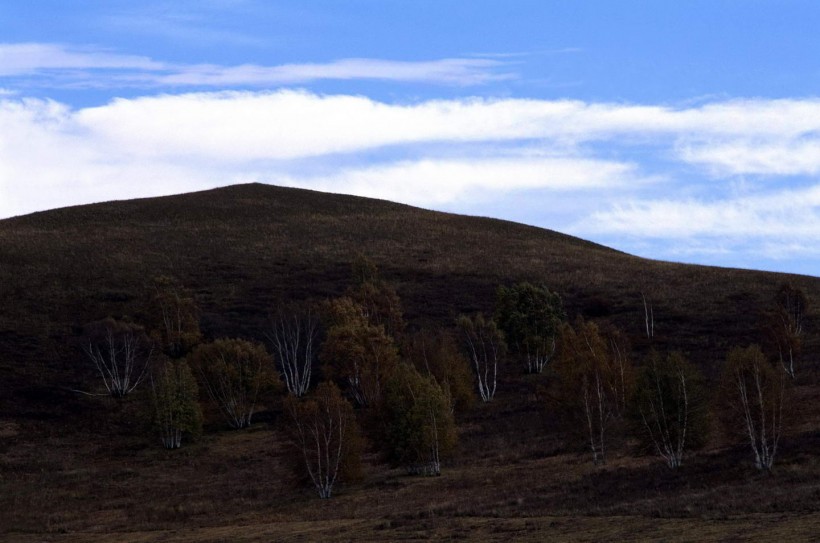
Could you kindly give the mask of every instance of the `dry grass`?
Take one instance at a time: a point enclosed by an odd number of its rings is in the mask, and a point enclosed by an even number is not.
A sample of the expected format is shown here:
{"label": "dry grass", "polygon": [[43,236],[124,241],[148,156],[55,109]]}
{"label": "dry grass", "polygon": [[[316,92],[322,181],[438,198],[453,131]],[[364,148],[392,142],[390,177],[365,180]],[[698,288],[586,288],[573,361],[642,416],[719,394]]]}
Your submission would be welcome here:
{"label": "dry grass", "polygon": [[439,479],[410,478],[369,457],[365,481],[324,502],[293,483],[287,471],[275,407],[249,432],[212,432],[180,451],[166,452],[145,436],[135,405],[79,396],[66,389],[90,387],[94,377],[72,342],[80,324],[109,315],[138,317],[147,282],[156,275],[173,275],[192,288],[204,311],[202,323],[207,336],[261,337],[268,313],[278,301],[328,297],[341,293],[348,284],[351,262],[359,250],[374,260],[402,297],[410,325],[451,325],[457,313],[491,309],[497,284],[525,280],[545,283],[564,297],[569,313],[608,318],[624,329],[639,352],[649,347],[642,337],[641,291],[655,304],[657,347],[682,349],[712,377],[729,347],[756,339],[759,315],[784,280],[794,282],[820,301],[820,279],[666,263],[640,259],[561,234],[501,221],[435,213],[385,202],[249,184],[181,196],[78,207],[0,221],[0,539],[11,541],[346,541],[457,539],[476,541],[606,540],[741,541],[763,533],[767,539],[810,540],[820,524],[820,451],[816,334],[809,340],[807,361],[816,369],[803,372],[799,394],[803,404],[813,406],[791,429],[774,476],[754,474],[746,450],[715,440],[710,449],[691,459],[680,472],[671,472],[653,458],[633,456],[629,441],[619,445],[608,467],[596,468],[535,401],[538,380],[505,368],[494,405],[478,407],[460,419],[461,450]]}
{"label": "dry grass", "polygon": [[[726,541],[777,536],[784,541],[810,541],[820,526],[820,462],[811,452],[787,448],[777,471],[769,477],[753,473],[746,449],[717,449],[694,456],[680,472],[671,472],[652,457],[634,458],[622,450],[605,468],[592,466],[586,454],[537,454],[537,448],[515,447],[485,437],[482,449],[464,449],[437,478],[411,477],[369,459],[366,481],[353,487],[341,487],[332,500],[320,500],[308,489],[296,487],[282,468],[285,451],[274,425],[256,424],[250,431],[213,433],[181,451],[168,452],[137,436],[92,434],[11,436],[0,459],[3,492],[0,498],[0,539],[7,541],[345,541],[420,541],[429,539],[483,541],[596,541],[611,540]],[[472,427],[465,432],[485,436],[486,429]],[[548,447],[549,434],[538,444]]]}

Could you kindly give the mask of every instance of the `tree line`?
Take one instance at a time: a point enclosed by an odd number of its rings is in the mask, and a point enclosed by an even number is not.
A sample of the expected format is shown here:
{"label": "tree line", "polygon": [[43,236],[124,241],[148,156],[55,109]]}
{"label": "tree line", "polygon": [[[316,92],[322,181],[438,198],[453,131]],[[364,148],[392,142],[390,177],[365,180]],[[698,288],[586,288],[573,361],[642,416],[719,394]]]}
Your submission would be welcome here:
{"label": "tree line", "polygon": [[[478,402],[493,403],[499,382],[518,372],[539,376],[539,398],[550,416],[559,417],[586,447],[594,464],[606,463],[613,436],[631,436],[673,469],[680,467],[689,453],[706,444],[715,417],[733,435],[749,443],[756,469],[771,471],[787,419],[791,383],[799,369],[808,300],[802,291],[786,285],[778,291],[761,335],[762,344],[733,348],[727,353],[721,378],[710,388],[700,371],[680,351],[662,352],[652,348],[637,364],[626,334],[609,323],[567,317],[561,297],[544,286],[525,283],[498,287],[493,314],[460,315],[449,329],[409,331],[397,293],[368,259],[358,258],[353,267],[353,281],[343,296],[313,304],[284,304],[273,311],[264,341],[235,338],[203,339],[199,326],[199,310],[193,294],[170,277],[155,278],[146,299],[143,323],[108,318],[84,326],[83,352],[101,380],[102,393],[121,399],[147,382],[153,425],[162,445],[172,450],[203,431],[203,404],[220,415],[229,427],[240,430],[250,425],[256,412],[272,397],[282,397],[283,429],[296,454],[299,475],[327,499],[337,483],[361,478],[361,457],[366,441],[380,450],[388,461],[418,475],[437,475],[458,444],[457,418]],[[651,341],[654,330],[654,311],[643,296],[647,336]]]}

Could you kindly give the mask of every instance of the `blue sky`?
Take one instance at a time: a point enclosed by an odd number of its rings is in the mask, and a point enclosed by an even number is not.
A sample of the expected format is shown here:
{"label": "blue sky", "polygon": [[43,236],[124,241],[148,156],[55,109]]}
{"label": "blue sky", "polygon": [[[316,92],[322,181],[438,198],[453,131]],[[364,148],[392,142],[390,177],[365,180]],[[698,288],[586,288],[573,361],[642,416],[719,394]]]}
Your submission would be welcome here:
{"label": "blue sky", "polygon": [[820,275],[820,77],[820,5],[812,1],[573,1],[399,0],[295,1],[227,0],[156,2],[7,0],[0,5],[0,217],[94,201],[169,194],[253,181],[386,198],[428,208],[504,218],[562,231],[652,258]]}

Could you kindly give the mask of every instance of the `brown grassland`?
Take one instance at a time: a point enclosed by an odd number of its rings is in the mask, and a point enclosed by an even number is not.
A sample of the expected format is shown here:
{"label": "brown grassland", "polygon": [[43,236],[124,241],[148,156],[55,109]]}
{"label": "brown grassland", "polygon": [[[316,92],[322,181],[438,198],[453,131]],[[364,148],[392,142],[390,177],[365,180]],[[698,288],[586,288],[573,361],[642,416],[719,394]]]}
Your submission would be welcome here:
{"label": "brown grassland", "polygon": [[262,339],[271,313],[279,303],[338,296],[349,286],[351,263],[359,253],[369,257],[401,295],[409,327],[451,327],[458,313],[492,312],[496,287],[524,280],[542,283],[561,294],[569,315],[612,321],[629,335],[638,362],[646,350],[642,294],[654,305],[657,348],[683,350],[713,383],[730,347],[759,341],[762,315],[783,282],[799,287],[820,305],[819,278],[649,261],[558,233],[503,221],[438,213],[381,201],[260,185],[243,185],[192,194],[67,208],[0,221],[0,541],[421,541],[431,539],[482,541],[587,541],[620,540],[674,541],[817,540],[820,529],[820,333],[815,312],[809,314],[804,360],[796,382],[793,415],[772,475],[755,472],[747,444],[733,442],[716,428],[706,449],[688,457],[680,471],[668,470],[656,457],[640,454],[631,438],[617,441],[607,466],[593,466],[584,448],[551,414],[537,392],[544,377],[526,375],[516,366],[504,367],[495,401],[459,416],[460,448],[438,478],[411,477],[367,453],[363,482],[341,487],[333,498],[322,501],[292,478],[281,426],[281,404],[272,400],[248,431],[231,431],[212,421],[201,438],[177,451],[164,451],[146,429],[143,392],[122,401],[76,394],[95,383],[95,375],[76,344],[81,324],[108,316],[139,318],[147,286],[158,275],[174,276],[192,290],[202,310],[201,325],[206,338],[233,336]]}

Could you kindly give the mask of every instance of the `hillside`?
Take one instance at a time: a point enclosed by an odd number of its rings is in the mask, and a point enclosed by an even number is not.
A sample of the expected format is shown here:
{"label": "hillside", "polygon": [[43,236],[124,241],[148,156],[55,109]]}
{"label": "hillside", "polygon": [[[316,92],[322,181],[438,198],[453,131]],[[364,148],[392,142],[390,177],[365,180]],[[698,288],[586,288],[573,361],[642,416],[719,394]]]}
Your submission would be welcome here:
{"label": "hillside", "polygon": [[[79,541],[106,540],[105,531],[118,531],[111,540],[154,540],[158,529],[176,534],[166,540],[272,540],[299,533],[303,539],[422,540],[428,537],[523,539],[553,529],[555,537],[573,539],[582,528],[588,541],[611,537],[675,540],[684,530],[702,526],[717,539],[745,536],[778,525],[784,539],[801,534],[820,523],[816,423],[819,413],[808,412],[783,447],[790,466],[767,486],[749,469],[746,449],[717,441],[680,473],[669,472],[652,457],[632,457],[626,444],[607,468],[594,467],[575,445],[568,443],[536,402],[536,382],[518,373],[501,382],[497,403],[477,407],[460,421],[462,449],[440,479],[411,479],[369,457],[370,471],[363,484],[319,505],[309,492],[294,491],[281,462],[284,451],[270,413],[248,433],[210,433],[189,448],[168,454],[137,432],[131,404],[84,397],[71,392],[94,376],[75,343],[82,324],[108,316],[138,316],[147,286],[153,277],[170,274],[192,290],[202,309],[202,327],[206,337],[235,336],[262,338],[271,311],[282,301],[338,296],[350,285],[351,263],[358,253],[369,257],[401,296],[409,326],[451,326],[457,314],[492,310],[496,287],[524,280],[545,284],[563,296],[568,314],[613,321],[626,332],[638,356],[645,351],[643,295],[654,305],[657,348],[684,350],[709,378],[715,376],[729,347],[758,340],[761,314],[784,281],[803,288],[811,300],[820,300],[820,278],[667,263],[639,258],[563,234],[504,221],[435,212],[378,200],[253,184],[169,197],[105,203],[67,208],[0,221],[0,489],[0,522],[23,540],[42,540],[33,534],[69,532]],[[799,395],[816,405],[816,316],[811,313],[806,361],[815,368],[812,377],[800,382]],[[44,495],[54,507],[39,512]],[[196,530],[173,532],[194,523]]]}
{"label": "hillside", "polygon": [[449,326],[457,313],[492,309],[496,286],[522,280],[543,283],[563,296],[570,314],[609,318],[626,330],[640,347],[643,319],[642,292],[653,303],[659,342],[689,352],[708,371],[729,345],[747,342],[756,334],[758,316],[782,282],[789,281],[804,288],[812,299],[820,299],[820,279],[759,272],[675,264],[637,258],[566,235],[504,221],[440,213],[378,200],[253,184],[177,196],[105,203],[67,208],[0,221],[0,369],[5,375],[5,400],[29,384],[35,369],[41,382],[70,379],[76,362],[64,347],[74,327],[105,316],[134,314],[150,278],[171,274],[193,290],[204,311],[202,326],[208,336],[236,335],[259,336],[269,313],[279,300],[331,297],[342,292],[349,282],[350,262],[360,252],[378,264],[383,276],[397,287],[411,325],[426,320]]}

